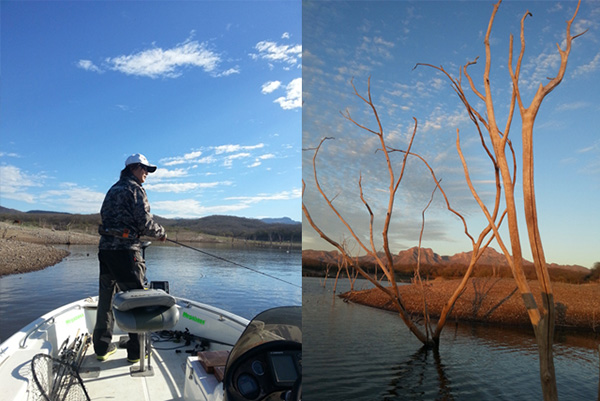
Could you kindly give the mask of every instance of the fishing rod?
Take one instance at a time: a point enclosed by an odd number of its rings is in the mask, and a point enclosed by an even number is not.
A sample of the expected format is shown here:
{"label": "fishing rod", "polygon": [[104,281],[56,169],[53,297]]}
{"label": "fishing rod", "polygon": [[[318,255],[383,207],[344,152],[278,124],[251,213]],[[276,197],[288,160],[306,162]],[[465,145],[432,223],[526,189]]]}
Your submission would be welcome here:
{"label": "fishing rod", "polygon": [[295,284],[277,277],[268,274],[260,271],[238,263],[219,256],[179,242],[168,238],[166,240],[173,243],[178,245],[198,252],[212,257],[243,268],[247,269],[256,273],[261,274],[268,277],[285,283],[294,286],[298,288],[303,288],[300,286]]}

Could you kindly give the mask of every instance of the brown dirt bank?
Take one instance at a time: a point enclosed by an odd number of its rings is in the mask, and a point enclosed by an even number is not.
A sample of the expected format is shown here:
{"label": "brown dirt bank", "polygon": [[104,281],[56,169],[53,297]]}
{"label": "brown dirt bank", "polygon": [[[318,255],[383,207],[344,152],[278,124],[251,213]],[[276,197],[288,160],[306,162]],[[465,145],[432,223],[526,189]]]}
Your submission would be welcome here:
{"label": "brown dirt bank", "polygon": [[[519,292],[512,293],[516,286],[513,279],[475,278],[470,279],[465,291],[456,304],[449,320],[470,321],[507,325],[526,326],[531,325]],[[556,307],[556,327],[574,328],[589,331],[600,332],[600,283],[578,285],[563,283],[553,283],[554,296]],[[459,284],[459,280],[450,280],[436,279],[425,284],[430,314],[434,317],[438,318],[445,303]],[[387,296],[377,289],[372,289],[342,294],[340,296],[356,303],[387,310],[396,310]],[[399,287],[408,311],[412,314],[422,314],[423,306],[420,287],[413,284]],[[540,301],[538,282],[534,281],[529,284],[539,305]]]}
{"label": "brown dirt bank", "polygon": [[55,244],[97,244],[100,236],[95,233],[91,234],[75,231],[61,231],[47,228],[31,227],[15,224],[11,224],[0,222],[0,238],[4,239],[21,241],[30,243],[50,245]]}
{"label": "brown dirt bank", "polygon": [[53,265],[59,262],[65,257],[69,255],[68,251],[55,248],[51,246],[12,240],[0,239],[0,276],[23,273],[40,270]]}
{"label": "brown dirt bank", "polygon": [[66,250],[53,248],[52,244],[97,244],[99,236],[70,231],[56,231],[51,229],[27,227],[0,222],[0,276],[23,273],[44,269],[61,261],[65,257],[70,253]]}

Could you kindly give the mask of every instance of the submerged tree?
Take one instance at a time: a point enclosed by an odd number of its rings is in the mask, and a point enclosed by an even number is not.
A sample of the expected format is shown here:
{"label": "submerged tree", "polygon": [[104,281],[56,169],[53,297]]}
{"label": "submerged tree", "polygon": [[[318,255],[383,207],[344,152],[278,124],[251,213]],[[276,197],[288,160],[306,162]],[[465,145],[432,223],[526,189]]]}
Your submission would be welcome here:
{"label": "submerged tree", "polygon": [[[407,311],[397,285],[393,264],[393,257],[389,247],[388,234],[397,190],[404,174],[408,153],[403,159],[400,175],[397,180],[390,156],[390,151],[386,145],[382,126],[376,109],[371,99],[370,84],[369,80],[368,100],[361,96],[352,82],[356,96],[369,105],[377,121],[378,129],[374,130],[364,127],[357,123],[346,113],[345,117],[361,128],[378,137],[381,150],[386,162],[389,181],[388,205],[382,235],[383,239],[384,257],[380,255],[375,244],[374,231],[374,213],[363,193],[362,176],[358,179],[360,198],[368,212],[370,217],[369,230],[369,245],[365,243],[334,204],[335,198],[330,198],[325,192],[320,184],[316,164],[318,154],[325,141],[333,139],[325,136],[314,150],[313,160],[312,164],[315,184],[322,198],[348,231],[351,238],[356,241],[359,247],[375,260],[377,266],[384,274],[390,284],[389,288],[380,283],[376,274],[372,275],[366,272],[348,251],[348,247],[334,240],[315,223],[304,201],[302,205],[303,212],[307,220],[323,239],[337,248],[346,263],[354,267],[359,273],[387,295],[393,301],[402,319],[411,332],[424,344],[433,345],[431,338],[418,327]],[[409,151],[416,132],[416,119],[415,126],[410,142]],[[303,179],[303,196],[306,185]]]}
{"label": "submerged tree", "polygon": [[[452,208],[439,180],[428,162],[421,156],[411,150],[417,130],[416,118],[414,128],[407,149],[401,150],[387,145],[383,127],[376,108],[372,100],[369,81],[367,98],[360,95],[352,82],[355,95],[367,105],[377,122],[377,129],[371,129],[359,123],[347,112],[342,116],[362,130],[377,137],[378,141],[377,153],[383,156],[387,170],[388,183],[387,194],[387,209],[381,213],[385,215],[381,235],[383,255],[377,249],[374,228],[377,211],[371,207],[363,190],[363,176],[358,177],[359,197],[369,217],[368,234],[368,244],[364,241],[335,205],[335,197],[331,198],[321,186],[317,166],[317,157],[321,148],[326,141],[333,138],[324,137],[314,151],[312,162],[314,182],[321,198],[344,226],[353,240],[358,244],[359,248],[374,260],[376,265],[375,274],[369,274],[348,251],[348,247],[334,240],[314,221],[304,200],[302,206],[304,215],[309,223],[323,239],[338,249],[346,263],[354,268],[357,272],[390,298],[402,319],[411,332],[427,347],[438,349],[441,333],[456,302],[464,291],[469,278],[478,260],[495,236],[492,222],[483,230],[476,239],[470,234],[465,220],[462,215]],[[391,250],[389,238],[390,225],[396,205],[396,199],[398,190],[406,171],[408,156],[414,157],[424,163],[433,180],[432,198],[437,189],[442,194],[447,209],[462,221],[465,233],[471,241],[473,251],[469,266],[460,283],[445,305],[434,330],[429,316],[426,296],[419,273],[420,256],[415,273],[415,283],[421,286],[423,297],[423,310],[424,322],[421,327],[410,315],[398,287],[394,266],[394,260]],[[499,226],[505,213],[500,213],[500,176],[496,174],[497,189],[495,209],[493,213],[496,226]],[[395,168],[391,155],[395,152],[400,152],[404,155],[399,166]],[[377,269],[381,270],[388,284],[384,286],[377,276]],[[421,228],[421,237],[423,232],[425,212],[432,200],[422,212],[423,222]],[[303,180],[303,192],[306,186]],[[419,256],[421,240],[419,238]]]}
{"label": "submerged tree", "polygon": [[[508,68],[512,84],[512,93],[507,120],[503,130],[497,121],[490,79],[491,58],[490,37],[495,17],[501,2],[495,4],[489,23],[484,41],[486,54],[485,70],[483,76],[483,93],[478,90],[467,69],[478,60],[465,64],[458,79],[453,77],[441,67],[425,64],[442,72],[451,82],[453,88],[466,108],[470,118],[478,130],[482,145],[493,163],[496,174],[500,173],[507,213],[509,231],[510,251],[500,235],[494,215],[484,203],[472,184],[468,166],[461,149],[458,129],[456,144],[469,188],[493,230],[498,244],[506,257],[528,313],[534,331],[539,353],[540,369],[543,396],[545,400],[554,400],[558,399],[553,358],[553,351],[555,316],[555,307],[552,288],[539,230],[534,185],[533,138],[533,128],[536,117],[544,98],[559,85],[564,77],[573,39],[583,34],[571,35],[571,26],[579,9],[579,2],[573,16],[566,24],[565,50],[557,44],[561,62],[557,75],[545,84],[540,84],[529,106],[524,104],[519,86],[521,69],[525,48],[524,25],[526,18],[533,15],[528,11],[522,16],[520,33],[521,51],[513,67],[513,36],[510,37]],[[541,291],[541,306],[536,302],[524,272],[521,242],[517,219],[517,207],[515,199],[516,163],[512,147],[508,156],[509,135],[514,112],[517,105],[522,121],[521,131],[523,148],[522,153],[523,175],[523,199],[528,238]],[[478,112],[467,98],[463,89],[461,78],[463,74],[468,80],[470,89],[485,105],[485,113]],[[491,150],[482,132],[486,130],[491,144]]]}

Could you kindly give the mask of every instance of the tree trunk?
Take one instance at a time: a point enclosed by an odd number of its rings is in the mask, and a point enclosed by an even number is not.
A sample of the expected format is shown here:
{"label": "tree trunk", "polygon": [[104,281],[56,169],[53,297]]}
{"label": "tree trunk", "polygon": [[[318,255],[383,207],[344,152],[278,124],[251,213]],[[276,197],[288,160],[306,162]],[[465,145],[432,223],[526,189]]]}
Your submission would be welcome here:
{"label": "tree trunk", "polygon": [[533,128],[536,112],[527,110],[523,115],[522,135],[523,143],[523,191],[525,215],[534,263],[537,276],[541,289],[542,302],[540,325],[534,327],[540,358],[540,372],[543,395],[545,401],[558,399],[556,380],[553,358],[553,352],[555,317],[555,308],[551,283],[543,249],[538,224],[534,185],[533,140]]}
{"label": "tree trunk", "polygon": [[[546,401],[558,401],[558,395],[553,355],[553,346],[554,318],[550,318],[549,315],[543,315],[537,328],[534,325],[534,330],[538,347],[541,383],[543,398]],[[553,294],[548,294],[551,299]]]}

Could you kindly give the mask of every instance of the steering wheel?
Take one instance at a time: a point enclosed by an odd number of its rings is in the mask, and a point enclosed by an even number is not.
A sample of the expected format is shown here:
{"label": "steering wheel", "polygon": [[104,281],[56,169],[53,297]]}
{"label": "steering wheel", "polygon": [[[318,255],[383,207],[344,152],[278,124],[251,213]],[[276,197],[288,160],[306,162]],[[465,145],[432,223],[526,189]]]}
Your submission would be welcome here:
{"label": "steering wheel", "polygon": [[[302,344],[296,342],[283,340],[281,341],[273,341],[261,344],[247,351],[241,355],[226,368],[225,375],[223,382],[225,393],[225,399],[228,401],[254,401],[259,400],[263,401],[272,400],[280,400],[281,394],[287,393],[286,400],[301,401],[301,373],[299,373],[293,384],[276,383],[271,371],[268,367],[262,376],[256,376],[252,369],[253,362],[258,360],[263,362],[267,366],[271,353],[292,352],[301,351]],[[245,389],[240,392],[240,385]],[[247,394],[243,394],[245,390]]]}
{"label": "steering wheel", "polygon": [[295,382],[293,387],[289,396],[289,400],[285,400],[288,401],[301,401],[302,397],[301,395],[302,391],[302,375],[300,374]]}

